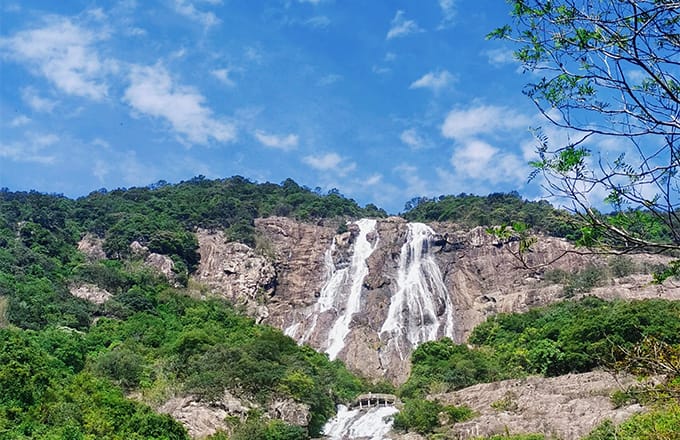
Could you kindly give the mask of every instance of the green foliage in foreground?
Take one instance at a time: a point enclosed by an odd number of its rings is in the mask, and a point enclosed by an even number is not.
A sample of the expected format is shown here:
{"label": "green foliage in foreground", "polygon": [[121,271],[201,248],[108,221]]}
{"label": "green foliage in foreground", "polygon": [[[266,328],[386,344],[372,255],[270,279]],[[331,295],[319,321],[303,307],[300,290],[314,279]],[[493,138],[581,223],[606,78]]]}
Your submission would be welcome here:
{"label": "green foliage in foreground", "polygon": [[330,362],[327,356],[306,347],[299,347],[294,341],[273,328],[257,325],[224,302],[217,300],[198,301],[179,294],[165,285],[134,286],[145,301],[142,308],[127,310],[125,319],[102,317],[86,332],[50,327],[40,331],[0,329],[0,431],[21,437],[61,438],[60,430],[70,426],[74,434],[106,438],[183,438],[183,429],[169,422],[169,417],[156,415],[147,406],[124,399],[123,392],[133,391],[152,403],[160,403],[174,392],[191,393],[207,401],[220,397],[225,389],[246,400],[262,405],[279,398],[290,399],[309,405],[311,418],[308,428],[291,427],[281,422],[258,422],[255,417],[236,432],[263,429],[270,434],[260,438],[296,439],[318,434],[325,421],[335,413],[335,404],[347,401],[363,390],[364,384],[348,372],[339,361]]}
{"label": "green foliage in foreground", "polygon": [[[74,373],[81,365],[83,350],[82,339],[75,336],[71,347],[56,342],[54,332],[36,332],[6,329],[0,329],[0,394],[0,438],[27,439],[35,438],[52,439],[101,439],[139,440],[151,438],[171,440],[189,438],[183,427],[167,415],[156,414],[148,406],[126,399],[120,390],[107,381],[96,377],[85,371]],[[55,345],[57,349],[49,351],[45,348]],[[67,342],[69,334],[62,340]]]}
{"label": "green foliage in foreground", "polygon": [[220,397],[225,389],[248,400],[264,405],[275,398],[288,398],[310,405],[311,417],[309,428],[311,434],[317,434],[327,419],[334,414],[336,402],[350,400],[362,390],[363,383],[349,373],[339,361],[330,362],[326,356],[306,347],[300,347],[290,338],[273,328],[257,325],[220,300],[195,301],[166,290],[154,295],[147,294],[155,305],[153,309],[140,311],[123,320],[103,318],[90,330],[85,339],[91,354],[93,370],[125,389],[137,389],[149,395],[162,395],[169,384],[209,401]]}
{"label": "green foliage in foreground", "polygon": [[[147,406],[125,399],[123,393],[133,392],[152,404],[159,404],[175,393],[191,393],[207,401],[220,397],[225,388],[245,400],[262,405],[280,397],[309,405],[311,418],[308,428],[296,428],[277,422],[260,422],[275,439],[294,439],[301,429],[305,436],[316,435],[328,418],[334,414],[336,403],[347,401],[363,390],[364,383],[348,372],[339,361],[330,362],[327,356],[303,347],[273,328],[258,325],[225,302],[217,300],[197,301],[168,286],[166,281],[134,262],[105,260],[97,263],[79,263],[66,271],[61,264],[50,274],[57,281],[45,281],[43,296],[30,278],[20,274],[9,279],[13,290],[8,290],[10,321],[27,329],[3,330],[3,353],[0,357],[0,384],[5,400],[0,397],[0,426],[12,438],[99,438],[175,438],[175,425],[167,425],[167,417],[156,416]],[[75,299],[64,290],[68,281],[93,283],[110,291],[114,296],[100,307]],[[72,304],[81,305],[82,320],[75,320],[67,312]],[[74,419],[73,437],[57,430],[71,426],[67,414]],[[35,306],[40,314],[32,313],[19,299]],[[254,419],[239,429],[244,430],[257,423]],[[28,292],[26,298],[19,296],[24,289]],[[54,291],[63,292],[55,301]],[[159,435],[147,433],[157,429]]]}
{"label": "green foliage in foreground", "polygon": [[423,434],[433,433],[440,425],[440,417],[445,424],[452,424],[470,419],[473,415],[473,411],[469,408],[465,406],[458,407],[449,405],[443,405],[437,401],[426,400],[422,399],[410,399],[405,402],[404,408],[394,416],[394,429],[402,431],[413,431]]}
{"label": "green foliage in foreground", "polygon": [[661,405],[648,412],[637,414],[633,416],[618,426],[616,426],[609,420],[605,421],[583,439],[586,440],[675,440],[680,438],[680,406],[677,401],[665,405]]}
{"label": "green foliage in foreground", "polygon": [[620,300],[608,302],[590,296],[579,301],[559,303],[524,313],[502,314],[490,318],[474,330],[469,340],[476,348],[455,344],[449,339],[424,343],[412,353],[412,371],[408,380],[399,391],[404,397],[421,396],[429,392],[457,389],[481,382],[488,382],[534,374],[553,376],[575,372],[585,372],[602,365],[616,361],[624,353],[617,348],[629,348],[649,335],[671,344],[680,343],[680,302],[661,300],[624,301]]}

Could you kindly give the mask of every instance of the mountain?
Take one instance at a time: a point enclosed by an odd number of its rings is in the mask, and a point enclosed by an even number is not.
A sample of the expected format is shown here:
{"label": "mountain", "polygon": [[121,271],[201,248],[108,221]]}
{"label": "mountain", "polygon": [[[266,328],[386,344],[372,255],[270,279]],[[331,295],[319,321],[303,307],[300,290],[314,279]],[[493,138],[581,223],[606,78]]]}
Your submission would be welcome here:
{"label": "mountain", "polygon": [[[0,192],[0,352],[4,377],[22,377],[14,386],[20,393],[0,400],[0,433],[29,436],[106,435],[154,432],[164,438],[194,437],[303,439],[320,433],[338,404],[349,405],[360,392],[396,392],[406,404],[395,417],[400,427],[426,433],[441,421],[455,422],[471,416],[469,407],[494,421],[489,405],[478,407],[458,389],[475,383],[540,374],[556,375],[588,371],[597,366],[606,340],[620,329],[622,347],[631,347],[648,334],[666,333],[664,341],[675,345],[675,303],[598,303],[589,297],[680,300],[680,288],[672,282],[652,285],[650,273],[671,259],[657,254],[604,257],[573,252],[567,214],[544,203],[522,201],[517,195],[461,196],[414,202],[404,217],[389,217],[373,204],[362,208],[334,191],[324,195],[288,180],[280,184],[257,184],[240,177],[211,181],[200,177],[174,185],[161,182],[149,187],[96,192],[77,200],[37,193]],[[525,222],[540,236],[523,263],[486,230],[482,222]],[[613,334],[584,335],[579,346],[573,328],[565,341],[535,319],[552,320],[564,329],[570,312],[577,316],[612,316]],[[329,430],[333,432],[375,419],[348,408]],[[478,431],[475,419],[460,425],[456,435],[488,435],[497,428]],[[133,415],[126,424],[107,413],[107,399]],[[442,416],[428,419],[428,428],[413,427],[419,410]],[[535,419],[541,411],[560,411],[540,406],[517,416]],[[573,393],[611,393],[611,386],[579,389]],[[92,386],[103,390],[94,403],[83,400]],[[507,389],[507,384],[488,391],[485,403],[500,401],[494,389]],[[184,428],[150,410],[154,408],[182,422]],[[80,416],[67,426],[62,423],[69,410]],[[589,400],[582,411],[602,404],[602,400]],[[27,375],[18,375],[17,364],[30,366]],[[534,425],[520,420],[512,423],[521,430]],[[32,381],[36,371],[44,371],[45,381]],[[590,420],[593,426],[609,413],[605,411]],[[577,364],[563,359],[589,354]],[[531,402],[518,392],[518,402]]]}

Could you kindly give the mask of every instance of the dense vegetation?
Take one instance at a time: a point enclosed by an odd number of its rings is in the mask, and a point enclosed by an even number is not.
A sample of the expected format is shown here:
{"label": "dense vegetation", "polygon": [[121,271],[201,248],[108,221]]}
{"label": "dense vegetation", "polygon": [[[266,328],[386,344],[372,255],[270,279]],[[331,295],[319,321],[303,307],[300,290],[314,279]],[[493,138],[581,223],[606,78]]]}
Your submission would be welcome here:
{"label": "dense vegetation", "polygon": [[470,228],[478,226],[509,225],[516,223],[522,223],[539,232],[558,237],[567,237],[572,236],[578,231],[572,224],[572,217],[568,212],[556,209],[547,201],[530,201],[522,199],[516,191],[508,193],[496,193],[485,196],[468,195],[463,193],[456,196],[450,195],[433,198],[420,197],[413,199],[406,204],[405,211],[402,216],[411,221],[427,222],[438,221],[442,222],[447,221],[456,223],[466,228]]}
{"label": "dense vegetation", "polygon": [[[130,251],[129,244],[136,240],[150,251],[172,256],[179,276],[190,274],[198,262],[196,237],[190,233],[196,227],[225,229],[231,239],[252,243],[254,236],[253,218],[269,215],[287,215],[305,219],[382,216],[386,213],[370,205],[364,208],[334,192],[324,195],[299,186],[290,179],[280,185],[256,184],[239,177],[212,181],[200,177],[175,185],[161,183],[145,188],[96,192],[77,200],[34,192],[0,191],[0,385],[0,438],[187,438],[184,428],[166,416],[159,416],[144,404],[126,399],[125,394],[132,393],[153,406],[178,393],[191,393],[207,401],[220,396],[226,388],[252,404],[261,406],[275,399],[290,399],[310,406],[310,425],[302,428],[267,419],[255,409],[243,420],[232,421],[233,438],[302,439],[318,433],[325,420],[335,412],[335,404],[360,392],[364,384],[338,363],[285,337],[280,331],[257,325],[225,303],[216,300],[196,301],[169,285],[166,280],[147,269]],[[79,239],[87,232],[103,237],[107,259],[91,263],[75,248]],[[70,295],[69,284],[91,283],[114,294],[104,305],[95,305]]]}
{"label": "dense vegetation", "polygon": [[522,313],[496,315],[475,328],[469,339],[474,348],[454,343],[449,339],[424,343],[412,353],[412,371],[410,377],[400,390],[403,397],[417,397],[432,391],[443,391],[460,388],[481,382],[488,382],[533,374],[553,376],[575,372],[585,372],[602,365],[611,365],[623,355],[622,349],[628,348],[650,336],[671,344],[680,344],[680,303],[662,300],[626,301],[605,301],[591,296],[576,302],[564,302]]}
{"label": "dense vegetation", "polygon": [[[149,409],[174,395],[190,393],[206,401],[218,398],[226,388],[254,406],[244,419],[232,418],[230,439],[302,440],[318,433],[338,402],[347,401],[367,387],[340,364],[306,347],[300,347],[277,330],[255,324],[230,305],[217,300],[196,301],[147,268],[128,248],[131,241],[173,258],[180,282],[198,265],[196,238],[190,232],[197,227],[225,229],[232,240],[255,241],[254,220],[257,216],[286,215],[309,220],[330,217],[339,224],[347,217],[386,215],[372,205],[362,208],[334,192],[322,195],[291,182],[259,185],[240,178],[211,181],[199,177],[176,185],[161,183],[149,187],[96,192],[75,201],[53,194],[0,192],[0,390],[0,437],[72,439],[113,438],[187,438],[183,426]],[[567,302],[522,314],[500,315],[477,327],[471,337],[474,349],[446,339],[423,344],[413,353],[411,378],[398,391],[406,404],[394,423],[398,429],[435,433],[442,417],[452,423],[471,417],[470,410],[427,401],[424,395],[488,381],[531,374],[556,375],[574,371],[586,371],[626,355],[613,347],[629,348],[649,335],[672,344],[680,343],[680,304],[666,301],[606,302],[589,297],[579,302]],[[567,215],[542,203],[521,201],[516,194],[483,197],[463,196],[420,201],[405,215],[414,220],[452,220],[467,225],[521,221],[556,235],[569,234]],[[572,274],[552,271],[545,277],[565,285],[565,295],[585,292],[609,275],[620,276],[640,270],[619,257],[606,266],[586,268]],[[267,418],[261,409],[274,399],[290,399],[310,406],[310,422],[306,428]],[[77,241],[87,232],[103,237],[107,258],[93,263],[76,250]],[[99,306],[70,295],[69,284],[91,283],[113,294],[107,302]],[[675,420],[677,409],[659,408],[662,420]],[[227,439],[226,433],[217,433],[214,439]],[[603,424],[604,440],[611,430]],[[125,397],[131,393],[137,396],[135,402]]]}
{"label": "dense vegetation", "polygon": [[[183,428],[176,426],[166,417],[155,416],[146,406],[124,399],[123,392],[138,392],[148,403],[160,403],[176,392],[193,394],[207,401],[217,398],[227,389],[252,403],[263,405],[276,398],[291,399],[309,405],[311,414],[309,432],[303,429],[300,438],[316,433],[334,412],[336,403],[350,399],[362,390],[363,383],[349,373],[340,362],[335,362],[307,347],[301,347],[277,330],[256,324],[219,300],[196,301],[174,290],[162,280],[143,270],[104,263],[97,264],[82,273],[106,273],[107,287],[116,287],[117,294],[103,306],[90,306],[91,316],[102,315],[95,324],[80,332],[48,320],[39,331],[13,329],[2,330],[0,350],[0,380],[5,397],[0,403],[0,435],[33,436],[62,438],[65,416],[69,421],[70,435],[121,438],[184,438]],[[270,428],[279,431],[300,429],[279,423]],[[237,427],[236,431],[252,429],[253,421]]]}

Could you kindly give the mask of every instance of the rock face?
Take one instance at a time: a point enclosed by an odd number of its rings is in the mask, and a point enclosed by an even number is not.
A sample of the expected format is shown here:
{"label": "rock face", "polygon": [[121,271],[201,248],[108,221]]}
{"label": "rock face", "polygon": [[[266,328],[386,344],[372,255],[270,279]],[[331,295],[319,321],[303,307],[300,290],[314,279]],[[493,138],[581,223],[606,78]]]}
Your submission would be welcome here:
{"label": "rock face", "polygon": [[109,300],[112,296],[112,294],[105,290],[100,288],[92,284],[84,283],[82,284],[69,286],[69,292],[74,296],[91,302],[95,304],[102,304]]}
{"label": "rock face", "polygon": [[89,233],[82,237],[78,244],[78,250],[87,256],[90,261],[95,261],[100,260],[106,258],[106,255],[103,249],[103,239]]}
{"label": "rock face", "polygon": [[[173,397],[158,408],[158,412],[168,414],[183,424],[192,438],[199,439],[207,437],[219,431],[223,431],[230,435],[233,428],[227,421],[227,417],[234,417],[244,422],[250,410],[259,408],[259,405],[240,399],[226,391],[221,398],[212,402],[204,402],[193,396]],[[263,411],[269,419],[277,419],[293,425],[305,426],[310,422],[309,406],[286,399],[280,399],[268,403]]]}
{"label": "rock face", "polygon": [[222,231],[216,231],[198,230],[197,235],[199,244],[200,266],[192,278],[210,289],[210,293],[230,300],[235,303],[245,305],[250,314],[256,315],[261,319],[268,315],[267,308],[262,306],[273,293],[276,286],[277,278],[276,270],[270,260],[261,255],[256,254],[254,250],[244,244],[232,242],[228,243]]}
{"label": "rock face", "polygon": [[465,439],[483,436],[523,433],[541,433],[547,436],[567,440],[576,440],[586,435],[604,420],[609,419],[618,424],[643,408],[637,404],[614,409],[609,397],[613,391],[634,383],[634,379],[630,377],[614,378],[611,374],[603,372],[591,372],[580,374],[572,374],[553,378],[531,377],[520,380],[508,380],[494,383],[477,385],[452,393],[435,396],[441,403],[459,405],[466,404],[478,415],[472,420],[454,425],[450,433],[452,438]]}
{"label": "rock face", "polygon": [[[462,230],[451,224],[416,224],[395,217],[378,220],[362,220],[348,224],[347,232],[338,235],[333,227],[298,222],[290,219],[273,217],[256,220],[258,243],[256,251],[238,243],[227,243],[221,232],[198,231],[201,262],[193,280],[207,287],[210,292],[247,305],[250,312],[261,320],[282,329],[290,336],[342,360],[353,370],[367,377],[401,383],[409,376],[409,356],[414,347],[425,341],[447,336],[462,343],[476,325],[495,313],[521,311],[564,299],[562,286],[543,281],[543,270],[524,270],[517,260],[481,228]],[[617,279],[588,293],[608,298],[680,298],[680,288],[672,285],[652,286],[649,276],[633,275]],[[529,267],[551,262],[571,247],[565,240],[545,237],[541,239],[527,256]],[[604,260],[570,253],[557,260],[550,268],[570,272]],[[634,256],[647,265],[661,261],[659,256]]]}

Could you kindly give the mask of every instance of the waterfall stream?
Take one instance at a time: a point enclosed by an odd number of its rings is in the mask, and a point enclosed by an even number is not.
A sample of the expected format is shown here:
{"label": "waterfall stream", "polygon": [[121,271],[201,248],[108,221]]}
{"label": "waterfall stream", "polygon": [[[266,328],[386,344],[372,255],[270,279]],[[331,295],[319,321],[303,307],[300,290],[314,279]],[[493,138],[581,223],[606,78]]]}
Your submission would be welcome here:
{"label": "waterfall stream", "polygon": [[[405,241],[401,247],[393,291],[387,316],[381,327],[379,336],[384,345],[382,353],[396,352],[401,360],[407,359],[412,349],[419,344],[446,336],[453,337],[454,324],[452,303],[437,262],[428,246],[435,233],[430,227],[422,223],[409,223]],[[354,240],[349,260],[346,265],[336,267],[333,257],[337,250],[335,240],[324,255],[325,282],[320,292],[318,300],[304,315],[284,329],[286,334],[297,339],[302,344],[319,338],[318,332],[323,331],[326,337],[321,347],[334,360],[344,348],[353,316],[360,311],[363,282],[369,271],[367,261],[379,244],[378,236],[369,240],[369,236],[376,232],[377,221],[373,219],[362,219],[356,222],[359,231]],[[324,330],[320,330],[322,321]]]}
{"label": "waterfall stream", "polygon": [[378,407],[367,410],[362,410],[356,409],[350,410],[343,405],[339,405],[337,415],[324,426],[323,433],[327,439],[334,440],[350,440],[354,439],[371,440],[383,440],[392,427],[392,416],[399,411],[394,407]]}
{"label": "waterfall stream", "polygon": [[[306,322],[296,322],[288,326],[284,331],[286,335],[296,338],[300,344],[307,342],[314,336],[320,315],[331,311],[335,311],[335,318],[328,332],[326,345],[324,349],[331,360],[335,359],[345,346],[345,339],[350,330],[350,325],[353,315],[360,310],[361,302],[361,292],[364,279],[368,273],[368,266],[366,261],[378,246],[377,236],[372,242],[367,238],[370,234],[375,232],[377,221],[373,219],[362,219],[356,222],[359,232],[355,240],[349,264],[343,267],[336,267],[333,258],[336,248],[335,240],[324,255],[325,277],[326,281],[321,290],[318,300],[305,317]],[[301,336],[297,334],[306,327]]]}
{"label": "waterfall stream", "polygon": [[428,226],[421,223],[409,223],[406,241],[401,248],[397,278],[397,289],[391,300],[388,315],[381,328],[381,339],[387,339],[388,347],[395,349],[403,360],[405,355],[401,341],[405,340],[411,348],[415,348],[418,344],[445,336],[453,337],[453,307],[440,270],[429,249],[429,241],[435,232]]}
{"label": "waterfall stream", "polygon": [[[336,289],[334,275],[329,282],[331,289],[335,290],[335,295],[346,292],[346,297],[342,299],[342,305],[338,307],[337,297],[333,299],[339,314],[328,335],[329,341],[326,351],[331,360],[335,359],[340,351],[344,348],[344,342],[349,330],[349,326],[353,315],[360,310],[361,300],[361,292],[364,278],[368,275],[368,269],[367,260],[379,244],[377,237],[372,244],[367,238],[369,234],[375,231],[377,221],[373,219],[362,219],[357,222],[360,231],[355,242],[350,264],[342,278],[343,282],[350,284],[348,289]],[[322,303],[323,293],[318,303]]]}

